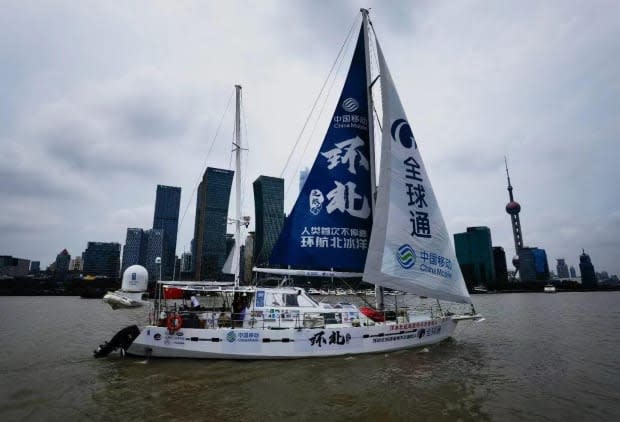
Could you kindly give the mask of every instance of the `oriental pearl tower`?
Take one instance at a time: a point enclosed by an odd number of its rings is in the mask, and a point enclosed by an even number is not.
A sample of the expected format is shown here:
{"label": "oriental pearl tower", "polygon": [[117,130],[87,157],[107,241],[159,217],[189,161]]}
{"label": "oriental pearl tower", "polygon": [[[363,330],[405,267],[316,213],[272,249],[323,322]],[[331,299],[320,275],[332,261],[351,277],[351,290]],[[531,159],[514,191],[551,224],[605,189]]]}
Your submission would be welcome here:
{"label": "oriental pearl tower", "polygon": [[510,215],[511,219],[516,254],[513,259],[512,262],[517,271],[519,270],[519,254],[523,246],[522,232],[520,223],[519,214],[521,207],[519,203],[514,200],[512,191],[513,187],[511,186],[507,163],[506,157],[504,157],[508,184],[507,190],[508,190],[510,202],[506,206],[506,212]]}

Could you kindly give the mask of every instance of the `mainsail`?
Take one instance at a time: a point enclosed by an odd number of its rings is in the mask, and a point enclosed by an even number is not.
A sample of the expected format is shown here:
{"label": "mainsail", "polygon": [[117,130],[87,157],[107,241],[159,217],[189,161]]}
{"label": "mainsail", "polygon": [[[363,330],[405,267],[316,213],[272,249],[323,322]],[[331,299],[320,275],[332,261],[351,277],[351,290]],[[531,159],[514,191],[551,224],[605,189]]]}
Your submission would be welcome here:
{"label": "mainsail", "polygon": [[368,131],[368,110],[364,39],[361,29],[351,65],[339,100],[323,142],[309,175],[272,251],[269,264],[322,270],[363,271],[372,223],[369,140]]}
{"label": "mainsail", "polygon": [[379,44],[377,42],[381,80],[383,116],[380,178],[371,239],[363,279],[368,282],[395,289],[444,300],[467,303],[471,302],[455,253],[415,139],[399,98]]}

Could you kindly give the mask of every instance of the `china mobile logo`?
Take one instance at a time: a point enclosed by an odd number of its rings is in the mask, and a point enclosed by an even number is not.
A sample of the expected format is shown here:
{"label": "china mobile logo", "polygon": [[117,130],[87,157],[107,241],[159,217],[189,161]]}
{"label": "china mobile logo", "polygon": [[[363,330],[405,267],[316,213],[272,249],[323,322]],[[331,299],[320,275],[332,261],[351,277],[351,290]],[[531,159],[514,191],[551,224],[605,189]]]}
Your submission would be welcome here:
{"label": "china mobile logo", "polygon": [[342,106],[345,111],[350,112],[350,113],[355,111],[359,108],[359,104],[354,98],[350,97],[342,101]]}
{"label": "china mobile logo", "polygon": [[415,252],[411,246],[407,244],[403,244],[398,250],[396,256],[399,263],[403,268],[407,269],[412,268],[415,264],[416,260],[416,256]]}
{"label": "china mobile logo", "polygon": [[405,148],[409,149],[413,146],[417,150],[417,145],[411,128],[407,120],[401,118],[394,121],[391,127],[391,135],[394,141],[398,142]]}

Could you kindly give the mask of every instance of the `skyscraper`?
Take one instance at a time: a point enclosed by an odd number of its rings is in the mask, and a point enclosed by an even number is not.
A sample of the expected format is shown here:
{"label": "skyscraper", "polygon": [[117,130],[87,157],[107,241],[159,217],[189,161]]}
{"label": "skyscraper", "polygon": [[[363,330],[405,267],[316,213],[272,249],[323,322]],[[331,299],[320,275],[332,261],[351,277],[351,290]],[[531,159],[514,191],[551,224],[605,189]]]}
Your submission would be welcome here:
{"label": "skyscraper", "polygon": [[569,278],[569,270],[567,264],[565,263],[565,259],[561,258],[558,258],[556,267],[557,273],[558,278],[565,278],[565,279]]}
{"label": "skyscraper", "polygon": [[575,267],[571,265],[569,269],[570,276],[571,278],[575,278],[577,277]]}
{"label": "skyscraper", "polygon": [[267,264],[273,247],[278,238],[284,222],[284,179],[260,175],[253,184],[254,192],[255,215],[256,221],[255,225],[254,256],[254,263],[259,266]]}
{"label": "skyscraper", "polygon": [[495,246],[491,249],[493,250],[493,256],[495,271],[496,283],[496,287],[500,287],[506,284],[508,280],[508,272],[507,267],[506,256],[505,252],[503,248],[499,246]]}
{"label": "skyscraper", "polygon": [[64,281],[66,277],[69,270],[69,265],[71,260],[71,256],[68,252],[67,249],[63,249],[57,256],[55,261],[56,265],[55,272],[55,276],[56,280],[60,281]]}
{"label": "skyscraper", "polygon": [[490,228],[486,227],[468,227],[466,233],[458,233],[454,235],[455,246],[457,258],[462,272],[467,284],[470,289],[478,285],[489,286],[494,286],[496,277],[495,270]]}
{"label": "skyscraper", "polygon": [[[154,229],[144,230],[140,228],[127,228],[126,242],[123,251],[122,274],[129,266],[136,265],[140,265],[146,268],[149,276],[150,281],[159,280],[160,272],[159,264],[156,264],[156,258],[163,256],[163,243],[164,233],[163,229]],[[162,267],[162,278],[163,276],[163,265]]]}
{"label": "skyscraper", "polygon": [[588,254],[585,253],[585,250],[582,249],[582,253],[579,258],[579,266],[581,275],[582,285],[585,288],[597,288],[597,281],[594,267]]}
{"label": "skyscraper", "polygon": [[110,278],[118,278],[120,267],[120,244],[111,242],[88,242],[86,250],[82,253],[83,267],[83,271],[85,275],[95,275],[106,276]]}
{"label": "skyscraper", "polygon": [[172,280],[175,264],[175,257],[178,227],[179,210],[180,206],[181,188],[162,185],[157,185],[156,198],[153,225],[153,229],[159,229],[163,230],[163,244],[162,265],[162,279],[167,280]]}
{"label": "skyscraper", "polygon": [[523,247],[519,253],[519,269],[521,280],[525,282],[544,281],[549,280],[549,269],[546,250],[535,247]]}
{"label": "skyscraper", "polygon": [[226,258],[226,233],[229,201],[234,171],[208,167],[198,188],[194,235],[195,247],[194,262],[195,280],[215,279],[221,277],[221,270]]}
{"label": "skyscraper", "polygon": [[143,247],[144,237],[144,230],[140,228],[127,228],[126,241],[123,250],[121,275],[129,266],[136,265],[140,265],[144,266],[145,262],[145,247]]}

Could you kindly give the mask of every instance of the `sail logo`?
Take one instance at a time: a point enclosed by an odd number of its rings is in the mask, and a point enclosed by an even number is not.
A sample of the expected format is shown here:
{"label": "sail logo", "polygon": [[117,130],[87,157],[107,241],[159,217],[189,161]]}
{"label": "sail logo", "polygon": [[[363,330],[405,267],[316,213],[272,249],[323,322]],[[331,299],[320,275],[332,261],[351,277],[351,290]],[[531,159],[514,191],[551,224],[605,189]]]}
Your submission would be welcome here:
{"label": "sail logo", "polygon": [[236,338],[236,335],[234,331],[229,331],[226,336],[227,341],[233,343],[231,342],[235,342]]}
{"label": "sail logo", "polygon": [[346,99],[341,104],[344,110],[351,113],[352,112],[356,111],[359,107],[359,103],[353,98],[350,97]]}
{"label": "sail logo", "polygon": [[309,202],[310,212],[314,215],[318,215],[322,209],[322,205],[324,201],[324,197],[322,193],[319,189],[313,189],[310,193],[309,198]]}
{"label": "sail logo", "polygon": [[409,149],[413,146],[417,150],[417,145],[411,128],[407,120],[401,118],[394,121],[391,127],[391,135],[394,141],[398,142],[405,148]]}
{"label": "sail logo", "polygon": [[398,250],[396,256],[399,263],[403,268],[408,269],[412,268],[415,264],[416,260],[416,256],[415,252],[411,246],[407,244],[403,244]]}

